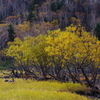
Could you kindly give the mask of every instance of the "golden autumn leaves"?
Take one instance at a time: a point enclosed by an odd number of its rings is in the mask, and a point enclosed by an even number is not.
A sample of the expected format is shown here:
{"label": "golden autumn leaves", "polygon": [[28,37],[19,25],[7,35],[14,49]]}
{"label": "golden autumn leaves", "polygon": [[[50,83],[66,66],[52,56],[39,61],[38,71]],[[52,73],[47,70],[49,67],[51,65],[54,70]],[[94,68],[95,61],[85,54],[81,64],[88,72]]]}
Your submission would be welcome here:
{"label": "golden autumn leaves", "polygon": [[63,76],[68,75],[66,76],[74,82],[74,83],[77,82],[81,84],[84,84],[84,82],[88,85],[86,86],[94,87],[98,76],[98,69],[100,66],[100,42],[95,36],[91,36],[91,34],[85,31],[83,27],[79,26],[77,27],[72,25],[68,27],[67,27],[65,31],[61,31],[60,29],[52,31],[48,31],[48,33],[46,34],[41,34],[37,36],[33,37],[24,37],[24,39],[22,41],[19,37],[15,38],[14,42],[9,42],[8,45],[9,45],[7,49],[6,50],[6,56],[11,57],[13,57],[15,61],[15,65],[24,69],[25,72],[27,69],[32,71],[36,74],[37,73],[45,79],[46,79],[48,75],[49,75],[55,79],[61,81],[65,81],[65,79],[63,79]]}
{"label": "golden autumn leaves", "polygon": [[[84,30],[84,28],[81,28],[81,33],[82,35],[80,37],[80,32],[78,28],[76,26],[70,25],[72,26],[67,27],[65,31],[60,31],[60,29],[53,31],[48,32],[48,34],[45,34],[39,35],[36,37],[25,37],[24,40],[20,40],[20,38],[16,38],[15,41],[8,44],[9,46],[6,51],[6,55],[10,57],[14,57],[15,61],[24,65],[24,66],[28,66],[28,65],[37,63],[48,64],[48,66],[52,64],[54,62],[51,60],[57,61],[55,62],[59,61],[61,64],[61,66],[63,66],[67,63],[66,62],[74,63],[72,64],[80,63],[80,64],[84,62],[85,66],[86,65],[92,61],[96,66],[93,67],[99,67],[100,55],[100,41],[98,41],[96,37],[92,37],[89,33]],[[52,58],[53,56],[53,59]]]}

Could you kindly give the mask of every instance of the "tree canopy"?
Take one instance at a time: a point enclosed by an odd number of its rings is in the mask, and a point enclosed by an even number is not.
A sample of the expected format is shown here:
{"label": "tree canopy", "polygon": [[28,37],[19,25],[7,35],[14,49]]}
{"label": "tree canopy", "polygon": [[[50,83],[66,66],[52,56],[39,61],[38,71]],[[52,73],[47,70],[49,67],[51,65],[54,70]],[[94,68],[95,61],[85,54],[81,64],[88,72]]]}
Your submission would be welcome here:
{"label": "tree canopy", "polygon": [[[95,83],[97,76],[97,68],[99,68],[100,66],[100,41],[95,37],[93,37],[89,34],[91,33],[86,32],[84,28],[82,26],[81,29],[81,36],[80,33],[80,27],[79,27],[72,25],[68,27],[67,26],[65,31],[61,31],[60,29],[53,31],[49,31],[48,34],[41,34],[35,37],[25,37],[24,40],[22,40],[18,38],[15,39],[14,42],[9,42],[9,46],[6,51],[6,56],[13,57],[14,57],[15,61],[15,64],[16,62],[18,66],[23,66],[23,67],[26,71],[26,69],[35,68],[45,79],[48,74],[55,78],[56,79],[62,79],[62,78],[65,74],[75,82],[78,82],[82,84],[82,82],[80,76],[79,78],[80,74],[84,77],[84,81],[86,81],[88,85],[88,86],[92,87],[96,84]],[[90,79],[89,77],[90,73],[92,77]]]}

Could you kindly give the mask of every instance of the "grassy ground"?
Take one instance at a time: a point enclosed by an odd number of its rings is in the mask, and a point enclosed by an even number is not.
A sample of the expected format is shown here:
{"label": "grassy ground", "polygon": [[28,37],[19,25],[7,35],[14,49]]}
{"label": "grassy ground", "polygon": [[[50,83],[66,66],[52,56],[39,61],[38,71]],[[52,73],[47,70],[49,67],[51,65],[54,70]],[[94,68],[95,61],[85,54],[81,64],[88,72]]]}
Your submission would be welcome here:
{"label": "grassy ground", "polygon": [[81,96],[74,93],[69,92],[69,91],[73,91],[73,92],[77,90],[82,90],[86,89],[85,87],[78,84],[66,83],[52,82],[48,81],[48,82],[43,81],[39,82],[30,80],[25,81],[27,80],[18,79],[13,83],[3,82],[3,79],[0,79],[0,100],[89,100],[85,97]]}

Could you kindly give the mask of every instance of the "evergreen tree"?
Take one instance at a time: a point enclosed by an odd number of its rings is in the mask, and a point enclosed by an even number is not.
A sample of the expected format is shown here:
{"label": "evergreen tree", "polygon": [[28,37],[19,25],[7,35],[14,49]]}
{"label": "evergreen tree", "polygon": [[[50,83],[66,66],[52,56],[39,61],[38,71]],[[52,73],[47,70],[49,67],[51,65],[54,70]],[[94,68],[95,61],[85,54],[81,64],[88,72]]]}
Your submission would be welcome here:
{"label": "evergreen tree", "polygon": [[52,2],[50,7],[52,11],[56,11],[57,9],[57,4],[54,2]]}
{"label": "evergreen tree", "polygon": [[35,17],[33,12],[30,12],[27,19],[28,21],[32,22],[33,18],[34,17]]}
{"label": "evergreen tree", "polygon": [[28,21],[32,22],[33,21],[33,17],[35,17],[34,13],[33,12],[35,8],[35,4],[34,0],[32,0],[31,4],[29,8],[29,12],[30,12],[27,18]]}
{"label": "evergreen tree", "polygon": [[100,39],[100,23],[98,23],[95,28],[94,30],[95,34],[99,41]]}
{"label": "evergreen tree", "polygon": [[31,4],[29,8],[30,11],[33,11],[35,8],[35,4],[34,0],[32,0]]}
{"label": "evergreen tree", "polygon": [[7,32],[8,30],[8,41],[9,41],[13,42],[15,37],[15,34],[14,29],[11,23],[8,27]]}
{"label": "evergreen tree", "polygon": [[45,16],[44,18],[44,22],[48,22],[47,18]]}
{"label": "evergreen tree", "polygon": [[53,2],[52,1],[50,8],[51,6],[51,10],[56,12],[56,11],[61,9],[61,8],[64,4],[64,0],[61,1]]}

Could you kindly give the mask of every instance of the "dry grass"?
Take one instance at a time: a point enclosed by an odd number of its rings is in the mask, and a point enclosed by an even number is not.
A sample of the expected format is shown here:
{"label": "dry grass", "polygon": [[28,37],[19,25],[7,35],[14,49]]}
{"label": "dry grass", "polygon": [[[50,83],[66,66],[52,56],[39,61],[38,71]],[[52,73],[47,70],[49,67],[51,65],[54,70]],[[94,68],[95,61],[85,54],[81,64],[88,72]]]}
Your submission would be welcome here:
{"label": "dry grass", "polygon": [[[71,92],[73,88],[74,90],[72,91],[77,91],[75,90],[81,88],[82,86],[79,87],[79,85],[76,86],[76,84],[72,84],[68,83],[69,84],[64,83],[54,82],[46,81],[48,82],[43,81],[42,83],[42,81],[40,82],[29,80],[26,81],[26,80],[17,79],[14,83],[11,83],[3,82],[3,79],[0,79],[0,100],[89,100],[85,97],[81,96],[74,93],[69,92],[69,89]],[[61,92],[62,91],[64,92]]]}

